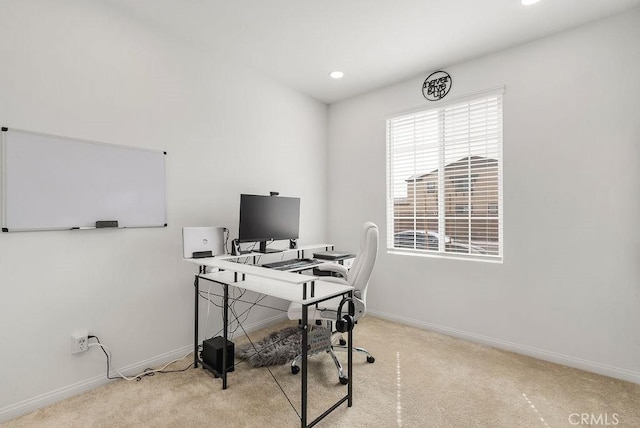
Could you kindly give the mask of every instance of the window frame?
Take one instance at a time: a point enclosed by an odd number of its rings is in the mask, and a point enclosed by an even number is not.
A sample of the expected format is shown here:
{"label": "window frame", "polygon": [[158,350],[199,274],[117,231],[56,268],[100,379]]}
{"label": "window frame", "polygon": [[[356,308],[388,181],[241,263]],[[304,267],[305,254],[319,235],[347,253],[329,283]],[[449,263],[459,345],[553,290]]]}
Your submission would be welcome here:
{"label": "window frame", "polygon": [[[387,252],[392,253],[487,261],[492,262],[502,262],[504,257],[503,246],[504,242],[503,225],[504,214],[503,199],[503,188],[504,86],[467,95],[396,113],[386,118],[386,133],[387,173],[386,177],[387,231]],[[451,222],[452,216],[467,222],[468,240],[457,240],[452,244],[458,247],[467,245],[469,253],[460,253],[456,251],[447,251],[450,239],[448,234],[440,242],[437,250],[401,247],[395,245],[394,234],[404,230],[396,227],[400,223],[410,221],[412,217],[396,216],[396,210],[403,209],[396,205],[398,197],[394,193],[394,180],[399,180],[399,175],[392,176],[391,156],[397,154],[392,147],[390,121],[423,115],[436,114],[440,115],[449,110],[467,106],[471,111],[475,105],[485,102],[487,111],[496,116],[484,125],[493,124],[491,137],[487,137],[478,146],[491,148],[490,156],[485,157],[486,169],[490,161],[496,161],[491,165],[496,168],[497,192],[497,201],[493,198],[480,204],[480,211],[476,212],[471,198],[478,183],[480,192],[483,188],[487,179],[476,174],[473,167],[475,149],[478,145],[478,140],[470,137],[465,144],[469,147],[469,166],[467,171],[455,173],[455,180],[451,182],[452,188],[447,188],[446,181],[454,177],[446,175],[446,169],[452,162],[445,160],[446,137],[439,138],[438,147],[438,164],[437,171],[442,171],[435,181],[435,191],[429,182],[434,177],[426,177],[424,194],[437,197],[437,230],[447,230],[447,226],[456,228]],[[469,197],[467,204],[469,210],[465,216],[459,215],[454,207],[453,214],[446,212],[445,199],[451,195],[465,196]],[[497,236],[497,241],[489,240],[486,245],[491,248],[485,253],[473,252],[478,248],[474,240],[474,228],[481,228],[482,220],[486,221],[485,227],[487,235]],[[414,171],[412,176],[404,181],[413,181],[413,200],[407,204],[412,204],[414,232],[418,230],[416,221],[418,217],[417,180],[432,173],[421,171]],[[436,219],[428,212],[421,220],[426,226]],[[458,180],[464,177],[466,184],[463,189],[458,189],[459,185]],[[437,132],[445,132],[446,125],[440,124]],[[495,111],[490,108],[491,103],[496,103]],[[497,205],[497,212],[488,209]],[[472,129],[470,119],[467,128]],[[407,188],[407,200],[411,199]]]}

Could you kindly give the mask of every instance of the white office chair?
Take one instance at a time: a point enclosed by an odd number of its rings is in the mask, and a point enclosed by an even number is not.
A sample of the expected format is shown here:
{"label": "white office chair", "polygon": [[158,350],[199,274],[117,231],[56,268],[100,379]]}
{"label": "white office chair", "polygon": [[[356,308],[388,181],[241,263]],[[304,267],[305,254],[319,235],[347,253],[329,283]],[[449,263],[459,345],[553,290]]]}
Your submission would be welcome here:
{"label": "white office chair", "polygon": [[[323,280],[336,282],[353,286],[353,300],[355,308],[354,320],[356,321],[366,314],[366,297],[369,280],[376,260],[378,249],[378,228],[374,223],[368,222],[363,224],[361,233],[360,252],[356,257],[349,271],[344,266],[334,263],[325,263],[317,267],[318,269],[340,275],[341,277],[330,276],[322,277]],[[318,304],[318,307],[308,307],[308,321],[325,321],[329,323],[329,327],[333,329],[333,322],[337,320],[338,308],[342,299],[341,296]],[[327,351],[332,357],[338,371],[340,383],[347,385],[349,379],[344,375],[342,367],[333,350],[346,350],[344,339],[340,336],[339,341],[340,345],[333,345]],[[289,320],[302,320],[302,305],[291,302],[288,311]],[[354,347],[353,350],[367,355],[367,362],[373,363],[376,359],[364,348]],[[301,358],[300,354],[293,361],[291,365],[291,371],[295,374],[299,372],[298,364]],[[346,313],[348,305],[344,305],[343,311]]]}

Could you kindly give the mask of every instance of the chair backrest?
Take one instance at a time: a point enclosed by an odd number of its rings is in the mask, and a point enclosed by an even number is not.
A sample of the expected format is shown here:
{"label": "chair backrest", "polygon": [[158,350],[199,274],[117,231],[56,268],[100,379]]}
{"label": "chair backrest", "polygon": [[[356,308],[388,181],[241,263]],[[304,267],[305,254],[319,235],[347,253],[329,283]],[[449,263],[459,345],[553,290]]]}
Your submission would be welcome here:
{"label": "chair backrest", "polygon": [[356,310],[356,318],[361,317],[366,309],[366,297],[369,281],[377,258],[379,235],[377,226],[371,222],[367,222],[363,224],[361,232],[360,251],[357,255],[348,273],[347,282],[354,287],[354,295],[362,304],[362,311]]}

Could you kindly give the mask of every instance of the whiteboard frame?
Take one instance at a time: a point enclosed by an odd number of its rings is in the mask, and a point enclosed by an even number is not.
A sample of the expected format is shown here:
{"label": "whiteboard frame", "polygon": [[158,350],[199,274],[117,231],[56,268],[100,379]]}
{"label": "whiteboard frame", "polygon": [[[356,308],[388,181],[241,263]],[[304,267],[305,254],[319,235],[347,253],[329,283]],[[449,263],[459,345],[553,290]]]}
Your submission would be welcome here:
{"label": "whiteboard frame", "polygon": [[[0,130],[0,201],[2,205],[0,211],[0,224],[3,232],[49,231],[60,230],[77,230],[96,229],[96,226],[78,226],[45,227],[11,228],[7,226],[7,191],[6,187],[7,161],[7,147],[8,141],[6,137],[7,132],[26,134],[38,137],[51,138],[77,143],[89,144],[106,147],[126,150],[147,152],[151,153],[162,154],[163,164],[162,168],[163,188],[163,212],[164,224],[137,225],[133,226],[122,225],[118,225],[117,229],[134,228],[148,228],[167,227],[166,178],[166,158],[167,152],[163,150],[159,150],[107,143],[36,132],[2,126]],[[102,220],[118,220],[116,219],[99,219]],[[110,227],[107,229],[116,229],[116,227]]]}

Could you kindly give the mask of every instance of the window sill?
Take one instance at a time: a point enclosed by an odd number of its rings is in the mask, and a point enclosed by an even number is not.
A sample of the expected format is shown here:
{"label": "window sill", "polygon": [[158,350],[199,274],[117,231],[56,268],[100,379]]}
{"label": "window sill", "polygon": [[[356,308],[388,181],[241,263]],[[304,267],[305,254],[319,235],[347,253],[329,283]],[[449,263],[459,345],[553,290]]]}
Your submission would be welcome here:
{"label": "window sill", "polygon": [[503,264],[503,257],[499,256],[475,255],[471,255],[451,253],[441,253],[432,251],[416,250],[391,248],[387,248],[387,254],[405,256],[409,256],[439,259],[443,259],[460,260],[478,262],[492,263]]}

